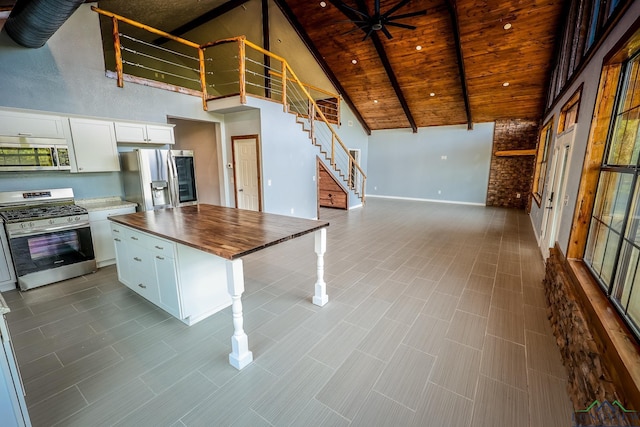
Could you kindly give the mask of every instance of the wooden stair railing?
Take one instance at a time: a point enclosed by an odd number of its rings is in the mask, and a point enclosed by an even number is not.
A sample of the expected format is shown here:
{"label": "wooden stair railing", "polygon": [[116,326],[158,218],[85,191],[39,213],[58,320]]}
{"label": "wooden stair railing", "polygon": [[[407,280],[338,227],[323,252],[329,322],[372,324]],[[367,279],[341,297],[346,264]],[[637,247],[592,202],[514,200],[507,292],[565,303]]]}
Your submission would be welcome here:
{"label": "wooden stair railing", "polygon": [[[262,98],[281,103],[284,111],[295,114],[298,122],[308,134],[311,141],[320,151],[333,170],[364,203],[366,175],[336,132],[331,124],[339,124],[340,110],[339,96],[301,82],[286,60],[247,40],[244,35],[198,45],[190,41],[93,6],[91,10],[111,18],[113,25],[113,37],[115,52],[115,71],[118,87],[124,87],[124,62],[129,66],[138,66],[148,74],[163,72],[151,66],[124,61],[122,56],[121,33],[119,21],[193,49],[197,55],[191,58],[199,63],[197,69],[145,54],[141,55],[180,67],[186,76],[167,73],[171,76],[198,84],[204,110],[208,110],[208,101],[220,98],[239,95],[241,103],[247,103],[247,96]],[[228,49],[235,44],[236,48],[231,55],[207,55],[207,50]],[[172,51],[163,46],[161,56],[175,54],[178,62],[184,61],[185,53]],[[153,47],[150,43],[142,41],[145,45]],[[163,89],[172,85],[162,84]],[[126,53],[138,53],[130,49]],[[273,61],[265,61],[267,56]],[[280,64],[276,69],[273,64]]]}

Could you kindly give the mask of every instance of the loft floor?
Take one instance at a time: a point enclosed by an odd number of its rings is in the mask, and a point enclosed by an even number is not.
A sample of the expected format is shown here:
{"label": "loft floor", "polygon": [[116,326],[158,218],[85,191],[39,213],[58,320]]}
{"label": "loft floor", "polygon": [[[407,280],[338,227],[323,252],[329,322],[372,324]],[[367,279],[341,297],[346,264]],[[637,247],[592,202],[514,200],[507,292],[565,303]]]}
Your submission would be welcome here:
{"label": "loft floor", "polygon": [[21,293],[16,290],[2,294],[13,311],[7,317],[23,378],[33,426],[121,425],[126,426],[357,426],[565,426],[570,424],[572,407],[566,392],[566,374],[546,316],[542,281],[545,269],[527,215],[520,211],[469,206],[369,199],[365,208],[352,211],[321,210],[322,219],[330,220],[325,276],[330,303],[322,308],[311,305],[316,268],[312,234],[244,257],[246,290],[243,298],[245,325],[255,362],[240,372],[227,364],[233,327],[229,308],[189,328],[119,284],[114,267],[100,269],[97,273]]}

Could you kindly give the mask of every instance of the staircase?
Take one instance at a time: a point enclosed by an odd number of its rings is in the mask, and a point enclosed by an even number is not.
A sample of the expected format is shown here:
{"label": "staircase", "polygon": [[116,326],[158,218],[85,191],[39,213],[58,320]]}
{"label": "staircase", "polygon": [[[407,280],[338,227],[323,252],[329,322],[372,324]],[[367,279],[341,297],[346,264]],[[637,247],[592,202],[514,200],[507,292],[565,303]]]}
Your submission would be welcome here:
{"label": "staircase", "polygon": [[[264,99],[282,104],[284,112],[295,114],[297,121],[324,158],[325,165],[333,171],[335,176],[346,184],[346,188],[352,192],[364,203],[366,176],[333,127],[340,123],[340,105],[339,96],[301,82],[286,60],[252,43],[241,36],[216,41],[201,45],[93,6],[92,10],[112,19],[115,57],[114,73],[119,87],[123,87],[125,80],[132,81],[201,97],[204,110],[208,108],[208,101],[239,96],[240,104],[246,104],[248,96]],[[154,38],[151,42],[127,35],[118,26],[119,22],[144,30]],[[157,45],[164,38],[194,50],[193,56]],[[197,63],[197,68],[191,65]]]}

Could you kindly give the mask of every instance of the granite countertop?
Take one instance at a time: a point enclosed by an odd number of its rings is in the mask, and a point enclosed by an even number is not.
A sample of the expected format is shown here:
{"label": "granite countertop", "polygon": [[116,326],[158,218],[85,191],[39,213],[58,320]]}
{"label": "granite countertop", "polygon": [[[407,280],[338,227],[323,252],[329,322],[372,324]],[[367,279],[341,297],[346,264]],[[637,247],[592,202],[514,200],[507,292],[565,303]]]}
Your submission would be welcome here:
{"label": "granite countertop", "polygon": [[275,244],[304,235],[328,226],[328,222],[279,215],[204,204],[188,206],[178,208],[141,212],[124,215],[110,216],[111,221],[216,255],[220,257],[232,260]]}
{"label": "granite countertop", "polygon": [[10,312],[10,308],[9,307],[6,303],[1,293],[0,294],[0,315],[2,315]]}
{"label": "granite countertop", "polygon": [[108,197],[88,199],[76,199],[75,202],[76,204],[85,208],[90,212],[104,210],[128,207],[135,207],[138,205],[136,203],[127,201],[123,201],[120,197],[114,196],[116,197]]}

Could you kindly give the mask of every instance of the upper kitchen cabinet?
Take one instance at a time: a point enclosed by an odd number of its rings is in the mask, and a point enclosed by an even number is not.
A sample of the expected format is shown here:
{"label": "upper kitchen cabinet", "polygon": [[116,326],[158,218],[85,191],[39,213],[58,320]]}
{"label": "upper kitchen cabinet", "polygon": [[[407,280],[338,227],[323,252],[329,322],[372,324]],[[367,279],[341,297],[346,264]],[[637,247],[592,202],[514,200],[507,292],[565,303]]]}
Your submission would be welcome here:
{"label": "upper kitchen cabinet", "polygon": [[5,136],[32,138],[46,138],[65,139],[64,128],[64,124],[65,118],[59,116],[6,110],[0,110],[0,135]]}
{"label": "upper kitchen cabinet", "polygon": [[115,122],[115,129],[117,142],[126,143],[159,144],[175,144],[173,125],[135,123],[123,122]]}
{"label": "upper kitchen cabinet", "polygon": [[119,171],[120,167],[115,134],[114,125],[112,121],[108,121],[80,118],[69,118],[69,122],[72,136],[72,141],[71,172],[102,172]]}

